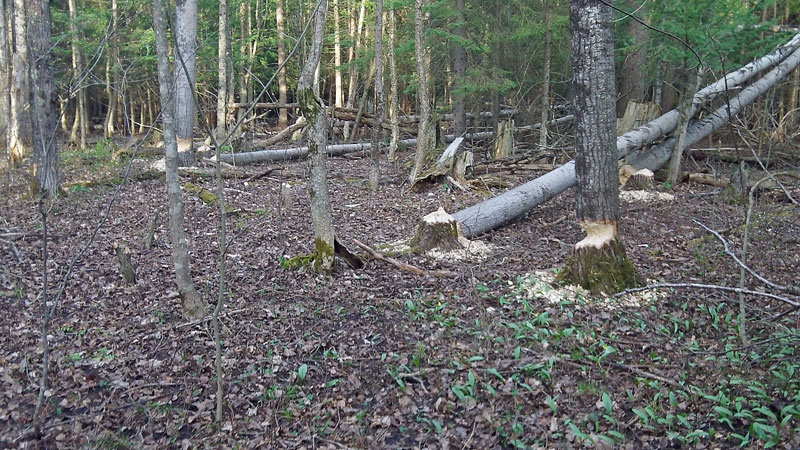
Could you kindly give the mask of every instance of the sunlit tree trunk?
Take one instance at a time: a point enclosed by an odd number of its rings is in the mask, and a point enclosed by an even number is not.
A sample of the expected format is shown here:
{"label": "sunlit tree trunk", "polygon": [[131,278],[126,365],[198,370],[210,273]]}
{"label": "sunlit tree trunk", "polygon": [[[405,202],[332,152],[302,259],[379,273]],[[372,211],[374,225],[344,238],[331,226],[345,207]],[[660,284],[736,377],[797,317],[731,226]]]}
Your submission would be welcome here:
{"label": "sunlit tree trunk", "polygon": [[11,97],[10,102],[11,110],[8,134],[9,138],[9,150],[12,163],[19,164],[26,155],[30,152],[32,144],[32,134],[31,119],[29,107],[30,86],[28,68],[28,48],[26,24],[26,6],[24,0],[14,0],[11,18],[11,43],[12,72]]}
{"label": "sunlit tree trunk", "polygon": [[106,63],[106,91],[108,99],[108,107],[106,117],[104,123],[104,129],[105,137],[109,138],[114,135],[116,126],[119,92],[120,87],[119,80],[119,50],[118,27],[119,23],[118,4],[117,0],[112,0],[112,35],[109,40],[109,46]]}
{"label": "sunlit tree trunk", "polygon": [[383,124],[386,118],[385,107],[385,98],[383,74],[383,0],[376,0],[375,7],[375,48],[374,64],[375,70],[374,78],[375,88],[375,118],[377,121],[377,125],[373,127],[372,142],[371,149],[370,186],[373,191],[377,192],[380,172],[379,157],[381,148],[380,148],[383,136]]}
{"label": "sunlit tree trunk", "polygon": [[334,230],[328,185],[327,159],[326,148],[327,144],[328,122],[324,104],[314,88],[314,75],[321,60],[327,4],[327,0],[321,0],[314,15],[314,30],[310,52],[304,64],[297,89],[297,99],[303,115],[311,127],[308,142],[308,149],[310,172],[309,188],[311,212],[315,238],[315,246],[313,266],[318,272],[331,273],[334,267]]}
{"label": "sunlit tree trunk", "polygon": [[86,92],[83,86],[82,78],[83,66],[82,55],[78,47],[77,43],[80,36],[79,33],[76,0],[68,0],[68,4],[70,20],[71,45],[73,78],[76,84],[74,89],[77,89],[74,121],[71,130],[70,141],[77,144],[82,149],[86,148],[86,136],[88,127],[86,109]]}
{"label": "sunlit tree trunk", "polygon": [[390,97],[391,109],[390,113],[391,121],[391,139],[388,152],[388,159],[393,164],[396,158],[395,155],[398,145],[399,135],[399,126],[398,87],[398,83],[395,60],[395,37],[396,29],[394,4],[389,8],[388,17],[389,24],[388,37],[389,58],[388,59],[390,75]]}
{"label": "sunlit tree trunk", "polygon": [[176,0],[176,7],[174,37],[176,45],[174,50],[175,58],[173,66],[175,83],[175,131],[180,153],[180,161],[182,165],[192,165],[195,161],[194,151],[192,143],[194,122],[196,114],[194,101],[197,27],[198,11],[197,0]]}
{"label": "sunlit tree trunk", "polygon": [[456,0],[456,17],[457,25],[454,29],[454,33],[457,37],[453,50],[453,81],[454,115],[454,132],[456,136],[462,136],[466,131],[466,109],[464,93],[457,90],[462,86],[466,72],[466,52],[464,46],[458,39],[463,39],[465,35],[465,18],[464,16],[465,0]]}
{"label": "sunlit tree trunk", "polygon": [[637,274],[626,254],[624,246],[617,237],[617,225],[619,217],[619,203],[616,135],[614,59],[613,16],[611,7],[600,0],[570,0],[570,19],[572,34],[571,56],[573,71],[573,81],[576,149],[575,170],[577,179],[576,212],[581,227],[586,233],[587,237],[576,244],[574,252],[559,275],[560,281],[581,285],[595,294],[617,292],[637,284]]}
{"label": "sunlit tree trunk", "polygon": [[[285,25],[283,0],[277,0],[276,9],[277,45],[277,51],[278,65],[283,66],[286,60],[286,46],[284,36]],[[286,67],[281,67],[278,74],[279,103],[284,104],[288,102],[287,88],[286,71]],[[279,108],[279,125],[282,129],[288,126],[288,111],[284,108]]]}
{"label": "sunlit tree trunk", "polygon": [[[345,107],[349,108],[353,108],[356,102],[358,90],[357,88],[358,72],[354,62],[358,58],[360,53],[366,8],[365,0],[361,0],[359,9],[357,26],[355,20],[355,0],[354,1],[350,21],[350,35],[355,44],[350,50],[348,54],[348,64],[350,62],[348,94]],[[343,132],[345,140],[349,140],[350,136],[350,122],[344,124]]]}
{"label": "sunlit tree trunk", "polygon": [[430,128],[430,122],[431,110],[428,92],[426,63],[425,58],[426,50],[424,46],[424,0],[416,0],[415,5],[415,53],[418,79],[419,124],[414,164],[410,177],[411,182],[413,184],[423,165],[425,154],[430,150],[432,145],[431,141],[432,135]]}
{"label": "sunlit tree trunk", "polygon": [[28,25],[27,29],[30,52],[31,103],[33,116],[34,150],[35,159],[33,168],[38,189],[44,194],[52,198],[56,196],[59,187],[58,156],[56,134],[58,126],[58,100],[54,86],[51,51],[51,31],[49,2],[42,0],[28,0]]}
{"label": "sunlit tree trunk", "polygon": [[180,181],[178,175],[178,158],[177,143],[174,125],[175,101],[174,92],[175,88],[173,74],[169,66],[169,48],[167,38],[166,15],[163,0],[153,0],[153,24],[155,37],[161,107],[161,115],[166,157],[166,176],[168,200],[170,238],[172,246],[172,254],[178,289],[181,299],[183,314],[187,319],[194,320],[201,318],[206,315],[206,307],[200,296],[194,287],[190,274],[189,258],[184,228],[183,207]]}
{"label": "sunlit tree trunk", "polygon": [[228,12],[228,0],[220,0],[219,5],[218,26],[219,30],[218,45],[218,82],[217,105],[216,113],[217,119],[216,135],[219,143],[221,144],[227,132],[227,120],[228,88],[230,75],[231,55],[229,52],[230,46],[230,34]]}

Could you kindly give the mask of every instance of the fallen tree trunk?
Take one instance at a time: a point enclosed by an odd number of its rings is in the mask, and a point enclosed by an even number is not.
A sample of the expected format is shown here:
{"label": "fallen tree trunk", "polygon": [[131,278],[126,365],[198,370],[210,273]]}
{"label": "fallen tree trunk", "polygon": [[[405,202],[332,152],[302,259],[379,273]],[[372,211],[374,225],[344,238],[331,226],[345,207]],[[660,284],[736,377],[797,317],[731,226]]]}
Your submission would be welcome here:
{"label": "fallen tree trunk", "polygon": [[[303,146],[284,149],[264,150],[250,152],[222,154],[220,158],[223,162],[238,165],[252,164],[262,162],[272,162],[304,158],[308,152],[308,146]],[[351,144],[346,144],[328,145],[327,150],[329,156],[337,156],[349,153],[369,150],[371,147],[371,143],[355,143]],[[484,133],[474,133],[465,135],[464,138],[476,140],[487,139],[493,137],[495,133],[489,132]],[[574,116],[567,116],[550,121],[548,126],[561,124],[571,121]],[[398,143],[407,146],[415,146],[418,139],[412,138],[398,141]],[[445,135],[445,142],[451,143],[456,139],[456,135]],[[535,124],[529,127],[540,127],[542,124]]]}
{"label": "fallen tree trunk", "polygon": [[[570,162],[544,175],[507,192],[452,214],[461,224],[465,236],[472,237],[503,225],[525,214],[533,208],[547,201],[566,190],[576,185],[575,161]],[[784,62],[730,100],[731,113],[735,114],[797,66],[800,61],[800,51],[794,47],[800,42],[800,35],[797,35],[784,47],[727,75],[727,86],[724,79],[707,86],[695,95],[691,115],[695,113],[700,101],[712,98],[728,89],[744,82],[760,71],[785,59]],[[617,146],[620,158],[625,157],[635,150],[651,143],[660,137],[672,131],[677,125],[679,114],[677,110],[672,110],[647,124],[618,137]],[[691,145],[709,134],[726,122],[729,117],[726,104],[709,117],[690,125],[684,145]],[[665,142],[634,159],[631,164],[639,168],[658,169],[668,160],[675,143],[675,138],[669,138]]]}

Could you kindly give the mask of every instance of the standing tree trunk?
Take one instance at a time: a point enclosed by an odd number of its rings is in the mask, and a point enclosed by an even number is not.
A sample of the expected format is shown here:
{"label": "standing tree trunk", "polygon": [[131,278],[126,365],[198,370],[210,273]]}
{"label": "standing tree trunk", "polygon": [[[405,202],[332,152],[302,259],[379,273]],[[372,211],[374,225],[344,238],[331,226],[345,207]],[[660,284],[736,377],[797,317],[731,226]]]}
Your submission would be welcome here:
{"label": "standing tree trunk", "polygon": [[11,18],[11,31],[12,72],[11,97],[10,102],[11,110],[8,134],[10,158],[13,164],[20,164],[25,156],[30,152],[32,144],[32,135],[31,118],[29,108],[30,84],[28,69],[28,48],[26,24],[26,9],[25,0],[14,0]]}
{"label": "standing tree trunk", "polygon": [[415,5],[415,53],[419,86],[418,89],[419,117],[420,116],[414,165],[410,177],[410,182],[413,184],[423,165],[425,155],[432,147],[431,142],[430,121],[431,111],[428,92],[427,77],[425,58],[424,35],[424,0],[416,0]]}
{"label": "standing tree trunk", "polygon": [[383,0],[376,0],[375,7],[375,54],[374,59],[375,75],[375,95],[376,99],[374,116],[377,121],[377,126],[373,126],[371,152],[371,163],[369,180],[372,191],[377,191],[379,182],[380,168],[379,163],[380,147],[383,136],[383,124],[386,118],[385,107],[385,99],[383,75]]}
{"label": "standing tree trunk", "polygon": [[108,108],[104,124],[104,131],[106,139],[112,137],[115,131],[115,126],[117,118],[117,114],[119,91],[120,87],[119,82],[119,52],[118,54],[119,42],[118,35],[119,31],[118,26],[118,5],[117,0],[112,0],[112,35],[109,40],[109,49],[106,64],[106,91],[108,99]]}
{"label": "standing tree trunk", "polygon": [[229,10],[227,0],[219,0],[219,9],[218,26],[219,30],[218,47],[218,87],[216,116],[217,116],[216,138],[219,144],[222,145],[227,132],[227,119],[228,87],[231,74],[229,69],[231,64],[230,43],[230,34],[228,14]]}
{"label": "standing tree trunk", "polygon": [[549,99],[550,95],[549,85],[550,80],[552,45],[552,7],[551,0],[544,0],[546,4],[545,19],[545,51],[543,73],[543,84],[541,106],[539,148],[542,152],[547,146],[548,129],[547,124],[550,105]]}
{"label": "standing tree trunk", "polygon": [[[622,66],[622,73],[620,78],[619,96],[616,107],[616,116],[622,118],[627,107],[628,102],[632,100],[642,102],[645,94],[645,79],[642,73],[645,66],[648,48],[647,43],[647,30],[644,25],[639,22],[629,17],[625,19],[629,21],[628,31],[632,39],[632,49],[626,56]],[[631,0],[627,2],[629,9],[637,8],[641,2],[635,0]],[[636,16],[645,17],[645,10],[641,8]],[[643,3],[642,8],[646,8],[646,3]]]}
{"label": "standing tree trunk", "polygon": [[340,21],[341,19],[339,13],[339,0],[333,0],[334,30],[334,48],[335,82],[335,91],[334,106],[338,108],[342,107],[344,103],[343,82],[341,67],[342,62],[341,53]]}
{"label": "standing tree trunk", "polygon": [[49,2],[41,0],[29,1],[27,12],[28,16],[28,41],[30,48],[30,77],[32,84],[30,103],[33,107],[34,149],[35,160],[33,168],[37,187],[46,197],[55,198],[59,187],[58,156],[56,134],[58,126],[58,100],[54,86],[51,50],[51,26]]}
{"label": "standing tree trunk", "polygon": [[388,152],[388,158],[391,163],[395,162],[395,154],[397,149],[399,137],[399,126],[398,87],[398,83],[395,60],[395,35],[396,31],[395,14],[395,8],[393,4],[389,9],[388,16],[389,25],[388,38],[389,57],[388,59],[390,75],[390,93],[391,109],[390,113],[391,121],[391,139]]}
{"label": "standing tree trunk", "polygon": [[[277,0],[276,9],[277,45],[277,52],[278,64],[280,68],[278,75],[279,103],[284,104],[288,103],[286,72],[286,68],[283,67],[286,59],[286,46],[284,36],[284,11],[283,0]],[[279,126],[282,129],[288,126],[288,111],[284,108],[279,108]]]}
{"label": "standing tree trunk", "polygon": [[86,130],[87,126],[86,115],[86,93],[83,87],[82,78],[83,67],[82,56],[77,44],[79,35],[76,0],[68,0],[70,23],[72,62],[73,77],[76,91],[76,97],[75,114],[70,136],[70,142],[74,143],[78,143],[80,149],[86,149]]}
{"label": "standing tree trunk", "polygon": [[166,15],[163,0],[153,0],[153,24],[155,36],[160,96],[161,101],[163,133],[166,157],[166,175],[168,198],[170,239],[172,244],[172,253],[177,285],[180,294],[183,312],[186,319],[195,320],[206,316],[206,308],[200,296],[194,287],[190,274],[189,259],[184,228],[183,208],[181,188],[178,173],[178,156],[176,136],[174,126],[175,98],[174,94],[175,88],[173,74],[169,66],[169,48],[167,38]]}
{"label": "standing tree trunk", "polygon": [[454,109],[454,134],[458,137],[466,133],[466,110],[464,93],[458,89],[463,85],[466,72],[466,51],[461,41],[465,36],[465,18],[464,16],[465,0],[456,0],[456,17],[457,23],[453,32],[456,37],[453,52],[453,87]]}
{"label": "standing tree trunk", "polygon": [[619,217],[619,203],[615,111],[614,45],[612,8],[600,0],[570,0],[570,12],[572,35],[571,57],[573,70],[576,154],[575,165],[577,180],[576,211],[581,227],[588,236],[575,245],[575,250],[558,277],[561,282],[580,285],[594,293],[615,293],[638,284],[637,272],[626,254],[623,244],[617,237],[617,225]]}
{"label": "standing tree trunk", "polygon": [[302,70],[297,89],[297,99],[303,115],[311,128],[308,141],[308,148],[310,172],[309,186],[311,213],[315,237],[315,247],[313,263],[314,269],[322,273],[331,273],[334,267],[334,241],[335,237],[327,178],[327,159],[326,148],[327,144],[328,122],[324,104],[314,88],[314,75],[321,60],[327,5],[327,0],[321,0],[315,12],[314,32],[310,52]]}
{"label": "standing tree trunk", "polygon": [[[11,67],[9,55],[9,50],[7,30],[6,26],[7,22],[7,14],[11,11],[4,1],[0,1],[0,135],[0,150],[3,154],[4,159],[10,164],[10,159],[8,133],[10,115],[11,111],[10,96]],[[10,171],[6,170],[6,176],[9,176]]]}
{"label": "standing tree trunk", "polygon": [[176,0],[176,7],[174,36],[176,44],[175,49],[174,77],[175,81],[175,131],[182,165],[193,165],[195,161],[194,151],[192,143],[194,122],[196,113],[194,101],[197,23],[198,15],[198,9],[197,0]]}
{"label": "standing tree trunk", "polygon": [[[364,21],[366,9],[365,0],[361,0],[358,17],[357,28],[354,19],[355,15],[355,11],[351,14],[350,25],[350,33],[351,39],[355,42],[354,47],[351,47],[348,56],[348,63],[350,64],[349,75],[348,97],[345,106],[348,108],[353,108],[355,104],[358,91],[357,87],[358,71],[354,61],[359,57],[362,39],[362,31],[364,27]],[[343,130],[343,136],[345,140],[350,140],[350,123],[345,123]],[[356,4],[354,0],[354,9]]]}

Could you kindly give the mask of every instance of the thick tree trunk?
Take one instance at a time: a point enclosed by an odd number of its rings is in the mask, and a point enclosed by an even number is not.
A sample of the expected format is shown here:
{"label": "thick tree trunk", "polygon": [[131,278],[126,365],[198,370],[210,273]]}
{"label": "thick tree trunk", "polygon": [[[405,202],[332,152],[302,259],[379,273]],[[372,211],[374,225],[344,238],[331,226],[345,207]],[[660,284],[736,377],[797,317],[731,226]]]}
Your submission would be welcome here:
{"label": "thick tree trunk", "polygon": [[425,62],[424,27],[425,17],[424,12],[425,0],[416,0],[415,5],[415,52],[418,81],[418,97],[420,121],[417,138],[417,144],[415,154],[414,165],[410,177],[410,182],[413,184],[421,170],[424,162],[425,154],[432,149],[432,139],[430,127],[430,121],[431,109],[428,92],[427,77],[427,68]]}
{"label": "thick tree trunk", "polygon": [[176,0],[176,7],[174,36],[175,42],[175,62],[173,66],[175,82],[175,131],[181,153],[180,157],[182,165],[193,165],[195,161],[194,151],[192,143],[194,122],[196,114],[194,101],[197,29],[198,9],[197,0]]}
{"label": "thick tree trunk", "polygon": [[613,16],[611,7],[598,0],[570,0],[570,9],[572,40],[571,54],[573,73],[576,154],[575,163],[577,183],[576,212],[581,227],[586,233],[586,237],[575,245],[575,250],[558,276],[559,281],[583,286],[594,294],[615,293],[638,284],[638,276],[625,251],[623,244],[617,237],[619,214],[619,181],[617,164],[615,99]]}
{"label": "thick tree trunk", "polygon": [[11,109],[9,128],[9,146],[10,158],[13,164],[20,164],[25,156],[30,153],[32,145],[32,132],[30,110],[29,111],[30,83],[28,69],[29,62],[26,23],[26,9],[25,0],[14,0],[11,18],[11,31],[12,72],[11,97],[10,103]]}
{"label": "thick tree trunk", "polygon": [[[375,31],[374,35],[375,43],[375,53],[374,60],[375,72],[374,76],[375,82],[375,117],[380,125],[386,120],[385,105],[385,95],[384,91],[383,68],[383,0],[376,0],[375,7]],[[371,162],[369,180],[370,186],[373,192],[377,191],[379,183],[380,169],[379,158],[383,136],[383,126],[375,126],[372,131]]]}
{"label": "thick tree trunk", "polygon": [[51,51],[51,24],[49,3],[42,1],[30,1],[28,7],[28,41],[30,48],[30,77],[32,84],[30,103],[32,107],[33,116],[34,148],[35,162],[33,167],[38,189],[47,196],[54,199],[59,188],[58,153],[56,135],[58,124],[58,99],[54,86]]}
{"label": "thick tree trunk", "polygon": [[[462,225],[466,237],[472,237],[506,224],[525,214],[535,207],[576,185],[575,163],[572,161],[542,176],[497,196],[452,214]],[[728,89],[734,89],[765,69],[778,63],[782,63],[731,100],[734,114],[792,70],[800,59],[800,52],[792,53],[800,41],[800,33],[771,53],[728,74],[723,78],[702,89],[695,94],[691,111],[693,116],[699,105],[712,100]],[[623,157],[673,131],[678,124],[679,114],[677,110],[672,110],[650,122],[617,138],[618,157]],[[656,169],[662,166],[669,157],[674,140],[667,141],[637,158],[632,164],[640,168]],[[716,120],[712,126],[705,125],[710,119],[724,115],[719,111],[699,124],[690,125],[687,146],[695,142],[694,130],[700,125],[704,126],[705,137],[727,120]]]}
{"label": "thick tree trunk", "polygon": [[231,75],[230,71],[231,61],[231,54],[229,53],[230,43],[230,34],[228,12],[228,0],[219,0],[218,27],[219,31],[218,44],[218,87],[216,113],[216,140],[222,145],[227,133],[227,121],[228,87]]}
{"label": "thick tree trunk", "polygon": [[178,289],[180,294],[183,312],[187,319],[196,320],[206,315],[206,307],[200,295],[195,289],[191,278],[187,245],[184,228],[183,206],[180,182],[178,175],[178,156],[176,136],[174,126],[175,98],[173,94],[175,89],[173,75],[169,67],[169,48],[167,38],[166,15],[163,0],[153,0],[153,24],[155,36],[160,96],[161,100],[162,120],[166,157],[166,175],[168,198],[170,239],[172,244],[172,254]]}
{"label": "thick tree trunk", "polygon": [[390,113],[391,123],[391,138],[388,153],[388,158],[391,163],[395,162],[395,155],[397,148],[399,137],[399,116],[398,93],[398,83],[395,60],[395,37],[396,29],[394,4],[389,8],[388,19],[389,23],[388,40],[389,56],[388,60],[390,75],[390,95],[391,109]]}
{"label": "thick tree trunk", "polygon": [[314,89],[314,75],[320,63],[323,45],[327,0],[321,0],[315,12],[314,27],[311,50],[303,68],[298,85],[297,96],[301,111],[312,128],[310,133],[308,146],[310,173],[309,188],[312,220],[315,238],[315,246],[313,268],[322,273],[331,273],[334,267],[334,258],[335,238],[327,176],[327,156],[326,152],[328,124],[323,102]]}
{"label": "thick tree trunk", "polygon": [[465,19],[464,14],[465,4],[465,0],[456,0],[456,18],[457,24],[454,29],[453,33],[457,36],[453,49],[453,78],[454,118],[454,135],[460,136],[466,133],[466,109],[464,93],[458,89],[462,87],[466,73],[466,52],[464,46],[458,39],[464,39],[465,35]]}

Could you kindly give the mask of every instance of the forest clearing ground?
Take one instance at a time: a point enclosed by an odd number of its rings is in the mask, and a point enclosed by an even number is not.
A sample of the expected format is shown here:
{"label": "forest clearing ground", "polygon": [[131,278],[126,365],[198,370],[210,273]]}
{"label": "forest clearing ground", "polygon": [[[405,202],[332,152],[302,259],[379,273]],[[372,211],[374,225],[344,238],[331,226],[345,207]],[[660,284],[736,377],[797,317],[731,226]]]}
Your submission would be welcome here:
{"label": "forest clearing ground", "polygon": [[[52,366],[46,441],[55,447],[126,448],[210,447],[403,448],[571,448],[593,445],[600,448],[638,448],[760,446],[772,443],[779,448],[800,447],[800,322],[786,305],[747,296],[751,346],[740,346],[737,329],[738,297],[726,292],[686,290],[648,292],[639,305],[624,303],[614,308],[583,296],[554,298],[549,287],[525,275],[560,266],[582,234],[575,220],[572,194],[563,195],[537,208],[523,219],[479,238],[492,245],[489,259],[450,261],[410,255],[397,256],[418,267],[458,271],[458,279],[434,279],[408,274],[379,261],[355,271],[340,265],[332,279],[283,268],[285,260],[313,250],[304,162],[289,162],[279,175],[251,181],[225,179],[227,197],[243,211],[230,216],[229,289],[223,320],[227,418],[220,431],[213,424],[214,393],[213,346],[209,321],[187,325],[181,316],[166,237],[165,188],[162,179],[134,181],[124,187],[104,226],[73,274],[51,328]],[[30,426],[41,359],[40,336],[41,235],[35,205],[24,199],[17,184],[0,201],[0,230],[14,246],[0,245],[0,447],[24,446],[19,438]],[[739,251],[742,236],[743,206],[724,203],[718,188],[683,184],[673,191],[674,201],[622,202],[621,233],[629,255],[645,279],[738,286],[739,269],[692,219],[722,232]],[[452,213],[478,199],[436,184],[420,192],[403,192],[399,173],[374,196],[367,187],[368,161],[354,158],[330,158],[329,165],[335,227],[343,243],[358,239],[373,246],[410,238],[420,217],[441,207]],[[774,282],[797,286],[800,269],[800,212],[769,192],[758,200],[756,224],[751,232],[748,264]],[[59,282],[66,265],[88,237],[116,186],[74,187],[50,212],[51,275]],[[186,224],[196,285],[207,299],[215,297],[218,210],[185,191]],[[134,287],[123,284],[111,244],[128,242],[139,281]],[[157,245],[149,251],[143,246],[148,223],[158,209]],[[64,169],[66,182],[85,170],[78,157]],[[281,182],[295,190],[288,209],[280,192]],[[213,191],[213,179],[195,178],[191,182]],[[119,179],[119,166],[96,171]],[[514,185],[521,181],[517,175],[505,179]]]}

